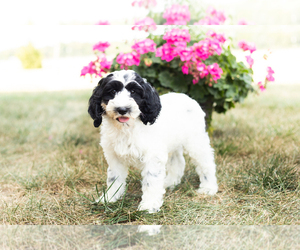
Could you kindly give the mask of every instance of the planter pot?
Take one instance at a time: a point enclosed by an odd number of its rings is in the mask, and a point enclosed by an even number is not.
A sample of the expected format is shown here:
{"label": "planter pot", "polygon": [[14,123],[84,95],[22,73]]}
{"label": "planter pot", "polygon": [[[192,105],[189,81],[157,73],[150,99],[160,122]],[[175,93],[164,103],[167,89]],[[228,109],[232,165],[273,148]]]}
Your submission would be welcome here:
{"label": "planter pot", "polygon": [[204,112],[205,112],[206,115],[205,116],[206,130],[208,131],[211,125],[213,109],[213,105],[214,101],[213,97],[208,97],[208,99],[204,102],[200,102],[199,104]]}

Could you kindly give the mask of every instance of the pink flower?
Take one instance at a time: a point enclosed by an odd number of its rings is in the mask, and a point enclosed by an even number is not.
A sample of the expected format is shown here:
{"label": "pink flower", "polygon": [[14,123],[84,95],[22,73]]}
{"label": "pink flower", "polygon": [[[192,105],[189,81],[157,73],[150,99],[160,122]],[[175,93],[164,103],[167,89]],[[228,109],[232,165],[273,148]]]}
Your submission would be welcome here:
{"label": "pink flower", "polygon": [[102,73],[106,73],[110,70],[112,63],[111,61],[108,61],[104,54],[99,55],[96,60],[89,63],[88,66],[83,67],[83,68],[81,71],[81,76],[86,76],[84,75],[89,74],[92,76],[93,74],[97,75],[101,77],[102,75]]}
{"label": "pink flower", "polygon": [[93,50],[97,50],[103,52],[107,49],[105,48],[107,48],[111,45],[107,42],[100,42],[98,43],[93,46]]}
{"label": "pink flower", "polygon": [[271,67],[267,67],[267,72],[270,74],[274,74],[275,73]]}
{"label": "pink flower", "polygon": [[250,55],[245,57],[247,58],[246,59],[250,67],[251,69],[254,63],[254,60],[252,59]]}
{"label": "pink flower", "polygon": [[135,22],[135,26],[132,27],[132,30],[143,30],[147,32],[150,31],[156,30],[156,24],[152,18],[148,17],[145,18],[139,21]]}
{"label": "pink flower", "polygon": [[187,29],[183,29],[175,28],[173,30],[167,31],[163,37],[163,39],[167,41],[168,43],[183,42],[190,42],[190,35],[188,30]]}
{"label": "pink flower", "polygon": [[201,79],[202,78],[206,77],[209,73],[209,69],[208,68],[204,63],[200,62],[198,63],[197,64],[197,70],[199,71],[200,75]]}
{"label": "pink flower", "polygon": [[138,66],[140,62],[140,56],[136,51],[132,51],[134,52],[123,54],[125,53],[121,53],[117,56],[116,61],[119,65],[120,64],[121,69],[126,68],[124,69],[128,69],[128,66],[132,66],[134,65]]}
{"label": "pink flower", "polygon": [[207,38],[203,40],[202,40],[199,42],[194,44],[192,47],[194,51],[195,59],[198,60],[205,60],[209,57],[215,53],[219,55],[222,53],[222,48],[218,40],[216,39]]}
{"label": "pink flower", "polygon": [[151,7],[155,7],[157,4],[156,0],[142,0],[138,1],[134,1],[132,2],[132,6],[144,7],[147,8]]}
{"label": "pink flower", "polygon": [[223,73],[222,67],[221,69],[217,63],[214,63],[214,64],[207,66],[209,72],[212,77],[213,80],[216,81],[221,78],[221,74]]}
{"label": "pink flower", "polygon": [[175,58],[178,54],[177,55],[176,49],[173,45],[169,43],[166,43],[162,46],[158,48],[157,47],[156,56],[157,57],[161,57],[162,60],[167,60],[165,61],[169,62]]}
{"label": "pink flower", "polygon": [[269,81],[275,81],[275,77],[274,79],[273,74],[275,73],[271,67],[267,67],[267,71],[268,73],[266,77],[266,80]]}
{"label": "pink flower", "polygon": [[242,19],[238,21],[238,25],[249,25],[249,23],[243,19]]}
{"label": "pink flower", "polygon": [[220,25],[224,23],[226,19],[226,17],[222,11],[218,11],[215,9],[211,7],[209,8],[208,8],[206,12],[207,12],[207,16],[206,16],[202,19],[197,22],[194,23],[194,25]]}
{"label": "pink flower", "polygon": [[188,47],[181,49],[179,52],[180,60],[183,61],[190,61],[193,55],[192,54],[192,49],[190,48],[186,48]]}
{"label": "pink flower", "polygon": [[217,40],[221,43],[223,44],[227,39],[226,39],[224,34],[218,34],[215,32],[211,30],[209,30],[206,34],[207,37],[215,38]]}
{"label": "pink flower", "polygon": [[144,54],[150,52],[155,52],[156,48],[156,45],[153,40],[147,38],[147,39],[137,42],[132,46],[132,49],[137,50],[135,51],[139,54]]}
{"label": "pink flower", "polygon": [[112,63],[112,61],[108,61],[106,57],[104,55],[102,58],[98,57],[98,62],[100,65],[100,70],[103,72],[107,72],[107,69],[108,71],[111,67]]}
{"label": "pink flower", "polygon": [[110,25],[109,21],[105,20],[101,20],[97,22],[96,25]]}
{"label": "pink flower", "polygon": [[89,74],[91,75],[96,74],[97,76],[97,72],[98,73],[96,68],[95,63],[94,61],[91,61],[87,66],[83,67],[82,71],[81,69],[81,75],[79,76],[86,76],[84,75]]}
{"label": "pink flower", "polygon": [[199,79],[200,78],[196,77],[192,80],[193,84],[194,84],[198,83]]}
{"label": "pink flower", "polygon": [[251,54],[252,53],[255,51],[256,51],[256,47],[254,43],[247,43],[246,41],[242,40],[238,43],[238,46],[245,51],[249,50]]}
{"label": "pink flower", "polygon": [[183,67],[182,65],[182,70],[183,74],[188,74],[189,72],[189,68],[188,63],[184,63]]}
{"label": "pink flower", "polygon": [[164,24],[167,25],[186,25],[189,20],[190,22],[190,14],[188,6],[186,5],[173,4],[171,7],[166,9],[163,15],[163,19],[164,18],[168,21]]}
{"label": "pink flower", "polygon": [[258,85],[259,87],[262,92],[266,90],[266,89],[262,83],[263,82],[258,82]]}

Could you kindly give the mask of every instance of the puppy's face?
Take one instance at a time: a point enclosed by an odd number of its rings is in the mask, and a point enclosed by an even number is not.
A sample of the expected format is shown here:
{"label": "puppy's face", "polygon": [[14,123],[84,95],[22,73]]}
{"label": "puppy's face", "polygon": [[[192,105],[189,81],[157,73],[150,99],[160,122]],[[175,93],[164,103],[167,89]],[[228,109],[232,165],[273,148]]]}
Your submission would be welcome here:
{"label": "puppy's face", "polygon": [[144,124],[148,123],[153,124],[160,111],[161,107],[159,98],[157,92],[153,89],[149,83],[148,83],[135,72],[131,70],[114,72],[101,80],[98,85],[94,90],[92,97],[90,99],[89,113],[94,120],[94,126],[97,127],[101,124],[103,114],[120,124],[124,124],[131,125],[138,117],[142,120]]}
{"label": "puppy's face", "polygon": [[103,89],[102,102],[101,106],[105,111],[106,115],[120,123],[125,123],[129,124],[133,122],[132,120],[134,120],[140,116],[141,112],[138,106],[143,102],[144,94],[144,90],[139,83],[135,80],[131,78],[122,78],[114,76],[111,80],[107,82]]}

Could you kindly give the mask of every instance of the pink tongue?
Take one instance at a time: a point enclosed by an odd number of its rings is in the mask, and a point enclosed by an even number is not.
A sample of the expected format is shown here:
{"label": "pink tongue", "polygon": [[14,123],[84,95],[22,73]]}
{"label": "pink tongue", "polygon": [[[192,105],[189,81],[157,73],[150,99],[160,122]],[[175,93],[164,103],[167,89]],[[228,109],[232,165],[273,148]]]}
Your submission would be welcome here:
{"label": "pink tongue", "polygon": [[118,118],[119,122],[124,123],[125,123],[130,119],[127,117],[120,117]]}

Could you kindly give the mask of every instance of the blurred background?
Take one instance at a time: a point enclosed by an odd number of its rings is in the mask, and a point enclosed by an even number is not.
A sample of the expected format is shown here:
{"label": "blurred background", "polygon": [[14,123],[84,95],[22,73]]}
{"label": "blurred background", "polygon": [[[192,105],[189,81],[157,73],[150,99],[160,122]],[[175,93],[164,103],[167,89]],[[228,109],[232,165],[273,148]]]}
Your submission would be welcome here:
{"label": "blurred background", "polygon": [[[81,68],[96,58],[92,50],[93,45],[100,41],[107,41],[111,43],[111,47],[107,51],[108,57],[112,58],[120,51],[129,52],[131,43],[136,39],[146,38],[147,33],[142,31],[135,31],[131,29],[135,21],[148,15],[148,9],[131,6],[134,0],[87,0],[83,3],[69,0],[51,1],[29,0],[25,1],[17,0],[11,0],[2,5],[0,12],[0,92],[23,91],[44,91],[74,89],[92,89],[99,79],[95,79],[80,77]],[[266,66],[271,66],[275,72],[275,84],[298,84],[298,59],[300,55],[300,2],[296,0],[212,0],[166,1],[157,1],[157,6],[153,9],[154,13],[163,11],[166,5],[176,2],[183,4],[188,3],[193,11],[204,11],[211,6],[224,12],[227,17],[226,25],[209,27],[217,31],[225,33],[227,37],[231,37],[233,44],[237,47],[237,42],[243,39],[249,42],[254,42],[258,50],[253,53],[255,75],[254,80],[259,81],[265,73]],[[41,62],[32,69],[24,69],[24,58],[37,58]],[[246,54],[236,49],[235,54],[239,60],[244,60]],[[240,20],[244,20],[251,24],[246,26],[236,25]],[[94,25],[100,21],[103,22],[107,21],[112,25]],[[158,27],[157,34],[163,32],[164,27]],[[192,28],[200,31],[204,27],[196,26]],[[263,59],[264,54],[268,54],[268,61]]]}

